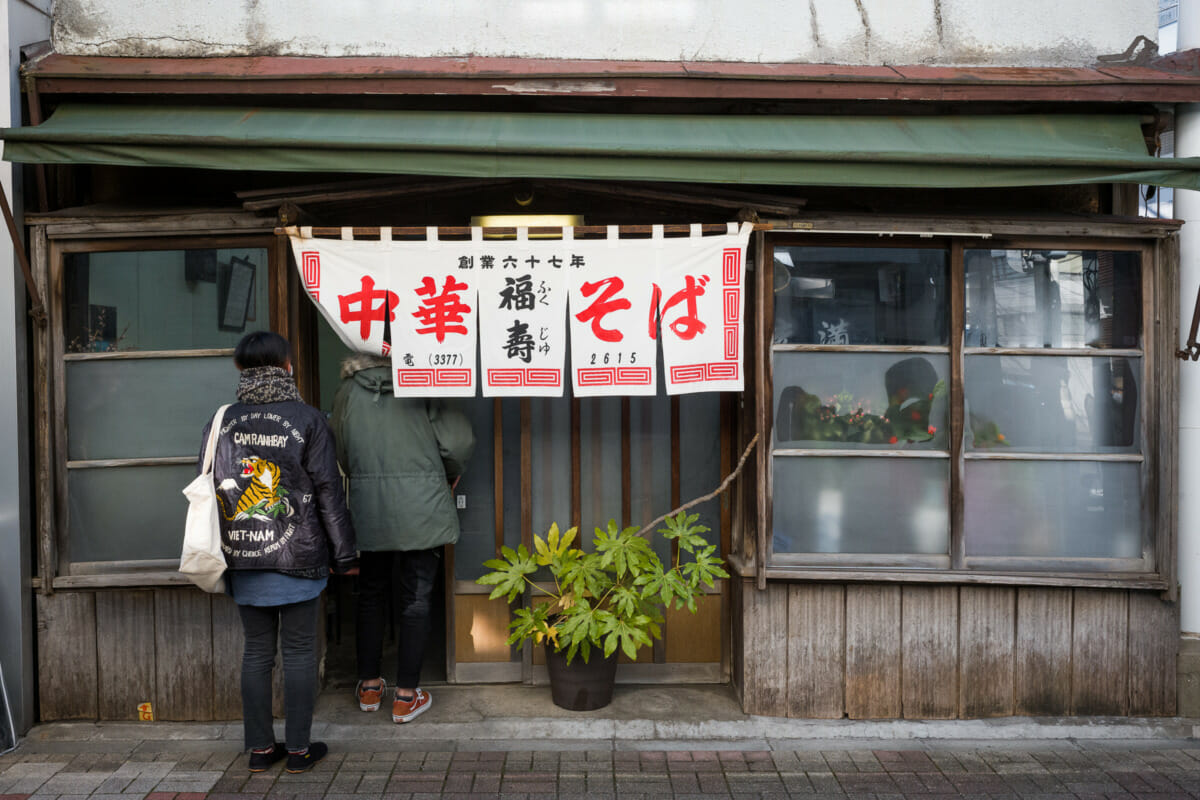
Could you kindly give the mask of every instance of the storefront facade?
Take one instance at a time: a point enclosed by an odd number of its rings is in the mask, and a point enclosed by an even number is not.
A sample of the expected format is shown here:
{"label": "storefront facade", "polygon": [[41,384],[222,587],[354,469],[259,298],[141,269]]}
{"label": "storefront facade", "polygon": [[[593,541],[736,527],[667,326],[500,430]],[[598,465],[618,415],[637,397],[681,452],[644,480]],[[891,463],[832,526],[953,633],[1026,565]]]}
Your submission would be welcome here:
{"label": "storefront facade", "polygon": [[[620,682],[731,682],[748,713],[815,718],[959,718],[1017,715],[1173,715],[1179,712],[1176,661],[1180,638],[1176,545],[1178,223],[1136,218],[1138,184],[1194,186],[1194,164],[1151,160],[1147,147],[1169,124],[1169,105],[1200,97],[1200,79],[1141,65],[1032,69],[721,63],[567,62],[532,59],[147,57],[48,52],[24,68],[31,126],[5,133],[5,158],[28,165],[30,257],[49,324],[32,331],[36,523],[37,688],[41,719],[130,719],[236,718],[239,629],[233,604],[190,588],[173,571],[186,486],[205,419],[233,390],[232,348],[243,332],[267,326],[293,341],[301,393],[328,411],[344,349],[309,302],[283,230],[314,225],[317,235],[371,237],[469,236],[470,219],[485,214],[571,214],[636,239],[656,225],[755,223],[747,260],[743,392],[643,397],[463,398],[480,446],[459,490],[463,539],[446,560],[443,637],[427,679],[454,682],[543,681],[541,653],[504,644],[510,609],[474,583],[485,560],[556,523],[638,525],[718,486],[756,435],[759,443],[729,492],[699,508],[732,574],[692,613],[668,613],[662,642],[619,669]],[[326,685],[349,681],[351,583],[334,583],[326,601]]]}

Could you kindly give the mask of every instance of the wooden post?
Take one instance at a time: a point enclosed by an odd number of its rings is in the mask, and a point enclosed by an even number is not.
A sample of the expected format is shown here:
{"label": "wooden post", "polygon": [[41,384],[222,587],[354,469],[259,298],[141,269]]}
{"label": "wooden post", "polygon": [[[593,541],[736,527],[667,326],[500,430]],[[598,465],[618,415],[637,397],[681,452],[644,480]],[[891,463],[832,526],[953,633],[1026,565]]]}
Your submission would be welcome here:
{"label": "wooden post", "polygon": [[20,235],[3,186],[0,186],[0,210],[3,214],[11,239],[16,257],[21,268],[32,303],[30,315],[39,328],[43,328],[48,324],[44,306],[39,292],[34,280],[29,262],[25,254]]}

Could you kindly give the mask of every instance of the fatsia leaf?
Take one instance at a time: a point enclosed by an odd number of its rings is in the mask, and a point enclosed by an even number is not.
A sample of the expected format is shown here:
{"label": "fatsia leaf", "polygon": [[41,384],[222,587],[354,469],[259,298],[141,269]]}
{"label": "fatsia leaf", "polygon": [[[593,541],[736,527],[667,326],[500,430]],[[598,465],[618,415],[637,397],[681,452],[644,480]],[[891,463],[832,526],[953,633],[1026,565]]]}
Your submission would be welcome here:
{"label": "fatsia leaf", "polygon": [[505,559],[492,559],[485,563],[494,570],[478,578],[476,582],[481,585],[491,585],[495,587],[489,596],[492,600],[506,595],[510,603],[524,590],[527,581],[526,576],[536,572],[538,566],[523,544],[517,551],[507,546],[501,550]]}
{"label": "fatsia leaf", "polygon": [[628,586],[616,586],[610,596],[609,601],[618,614],[628,617],[635,614],[641,603],[641,593]]}
{"label": "fatsia leaf", "polygon": [[703,525],[697,524],[699,514],[686,515],[684,511],[680,513],[666,520],[666,528],[661,528],[658,532],[668,539],[676,540],[682,550],[689,553],[707,543],[702,534],[709,532],[709,528]]}
{"label": "fatsia leaf", "polygon": [[[550,564],[552,560],[551,551],[552,544],[549,546],[543,538],[536,534],[533,537],[533,543],[537,556],[537,563],[541,566],[545,566]],[[555,535],[557,532],[555,528],[551,528],[551,536],[557,538]]]}
{"label": "fatsia leaf", "polygon": [[607,532],[597,529],[596,551],[602,555],[602,565],[613,570],[618,581],[623,580],[626,575],[638,575],[646,571],[658,559],[648,541],[637,534],[639,529],[635,526],[628,527],[623,530],[618,529],[615,521],[610,520]]}
{"label": "fatsia leaf", "polygon": [[694,560],[686,563],[682,567],[682,571],[688,579],[691,586],[696,587],[702,583],[707,586],[712,587],[716,578],[729,578],[728,573],[723,567],[723,561],[714,555],[716,550],[715,545],[710,545],[694,553]]}
{"label": "fatsia leaf", "polygon": [[573,544],[578,532],[578,527],[573,526],[566,531],[562,536],[560,544],[560,552],[563,552]]}
{"label": "fatsia leaf", "polygon": [[577,595],[584,596],[601,597],[611,584],[611,580],[600,564],[600,558],[595,554],[580,554],[573,557],[565,557],[560,567],[558,578],[561,586]]}

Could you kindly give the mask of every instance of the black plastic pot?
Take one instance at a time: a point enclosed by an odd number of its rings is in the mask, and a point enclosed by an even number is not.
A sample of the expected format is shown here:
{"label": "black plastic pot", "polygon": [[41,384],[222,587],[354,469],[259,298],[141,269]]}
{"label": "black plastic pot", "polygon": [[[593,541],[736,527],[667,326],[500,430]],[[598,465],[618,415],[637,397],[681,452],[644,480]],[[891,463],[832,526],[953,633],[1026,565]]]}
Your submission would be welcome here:
{"label": "black plastic pot", "polygon": [[578,711],[595,710],[606,706],[611,702],[619,651],[605,659],[600,648],[592,648],[589,662],[585,662],[579,652],[568,665],[565,652],[555,652],[548,642],[545,647],[547,667],[549,675],[553,702],[561,708]]}

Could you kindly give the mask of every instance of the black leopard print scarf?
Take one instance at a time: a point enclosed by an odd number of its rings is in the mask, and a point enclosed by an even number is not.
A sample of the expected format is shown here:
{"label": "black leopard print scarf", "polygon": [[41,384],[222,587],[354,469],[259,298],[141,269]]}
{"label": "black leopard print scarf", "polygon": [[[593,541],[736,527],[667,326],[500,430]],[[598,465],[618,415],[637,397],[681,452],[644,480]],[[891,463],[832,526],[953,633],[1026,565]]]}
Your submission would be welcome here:
{"label": "black leopard print scarf", "polygon": [[291,401],[300,401],[301,398],[293,378],[283,367],[250,367],[241,372],[237,389],[237,399],[244,404],[262,404]]}

